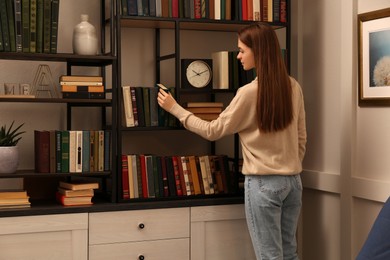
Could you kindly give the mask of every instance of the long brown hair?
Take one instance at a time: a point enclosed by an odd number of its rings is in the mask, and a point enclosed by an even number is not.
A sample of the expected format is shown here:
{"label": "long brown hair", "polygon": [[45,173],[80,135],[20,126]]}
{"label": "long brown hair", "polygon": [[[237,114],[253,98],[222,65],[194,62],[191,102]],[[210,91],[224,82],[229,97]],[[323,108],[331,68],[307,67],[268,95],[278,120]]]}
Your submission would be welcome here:
{"label": "long brown hair", "polygon": [[277,36],[270,25],[259,23],[255,23],[247,26],[241,29],[238,33],[239,40],[252,50],[255,58],[255,64],[258,82],[257,112],[258,116],[258,128],[264,132],[274,132],[285,129],[291,122],[293,117],[292,104],[292,95],[291,82],[286,67],[281,51]]}

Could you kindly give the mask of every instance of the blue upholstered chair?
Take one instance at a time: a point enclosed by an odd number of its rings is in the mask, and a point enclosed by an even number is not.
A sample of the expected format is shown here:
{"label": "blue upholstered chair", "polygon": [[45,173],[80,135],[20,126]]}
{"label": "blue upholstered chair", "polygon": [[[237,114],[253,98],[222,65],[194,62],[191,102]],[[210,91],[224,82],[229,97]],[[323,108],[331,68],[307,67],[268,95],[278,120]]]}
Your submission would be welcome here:
{"label": "blue upholstered chair", "polygon": [[390,260],[390,196],[385,203],[373,225],[363,246],[356,259],[357,260]]}

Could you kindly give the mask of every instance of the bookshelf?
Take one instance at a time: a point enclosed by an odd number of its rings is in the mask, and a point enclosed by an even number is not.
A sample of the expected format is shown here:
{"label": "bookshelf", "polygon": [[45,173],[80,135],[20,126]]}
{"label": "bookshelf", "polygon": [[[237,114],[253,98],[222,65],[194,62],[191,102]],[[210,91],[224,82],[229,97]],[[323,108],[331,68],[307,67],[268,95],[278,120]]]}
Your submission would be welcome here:
{"label": "bookshelf", "polygon": [[[118,155],[126,153],[129,136],[148,136],[152,139],[169,131],[173,132],[184,131],[180,126],[172,127],[125,127],[119,122],[123,115],[123,105],[122,94],[120,89],[122,85],[141,84],[152,86],[161,83],[165,84],[167,73],[166,66],[173,66],[169,73],[171,80],[169,84],[174,87],[178,103],[182,105],[188,101],[208,101],[229,100],[235,93],[235,89],[205,89],[197,90],[181,88],[181,60],[193,58],[211,59],[211,52],[222,50],[211,46],[209,54],[196,54],[192,57],[184,50],[188,48],[188,43],[183,43],[188,34],[200,35],[201,33],[214,34],[231,34],[230,40],[235,46],[236,42],[235,34],[238,30],[254,21],[240,19],[228,20],[218,20],[206,18],[197,19],[185,17],[165,17],[134,15],[129,15],[122,13],[117,19],[118,44],[117,48],[118,54],[118,103]],[[128,61],[132,59],[130,53],[128,41],[144,41],[144,48],[149,45],[149,37],[146,42],[143,33],[153,39],[152,48],[141,51],[153,53],[153,70],[149,69],[152,65],[145,65],[146,77],[150,74],[153,79],[144,83],[139,79],[129,79],[128,72],[138,62],[132,63]],[[117,201],[122,202],[144,202],[178,200],[216,198],[223,196],[228,199],[243,196],[240,191],[234,193],[196,196],[185,196],[124,199],[122,194],[121,162],[118,158],[118,187]],[[287,18],[285,22],[276,21],[268,22],[282,37],[283,45],[286,50],[290,50],[290,36],[289,1],[287,1]],[[232,137],[233,144],[232,153],[229,160],[235,175],[238,179],[241,159],[240,155],[238,134]],[[207,146],[207,153],[211,155],[219,153],[218,142],[209,142]],[[165,155],[163,150],[157,150],[165,156],[175,152],[169,144],[160,142],[160,145],[167,147]],[[153,153],[157,149],[141,147],[139,153]],[[121,10],[123,2],[117,1],[117,9]],[[191,48],[196,49],[199,43],[194,41]],[[138,40],[136,35],[128,36],[133,33],[141,32]],[[153,144],[146,142],[145,146]],[[171,48],[167,48],[167,41]],[[145,63],[140,61],[139,66]],[[204,45],[199,47],[205,49]],[[289,58],[287,62],[289,68]],[[138,146],[134,142],[133,146]],[[131,149],[132,153],[136,149]]]}
{"label": "bookshelf", "polygon": [[[110,131],[111,135],[111,156],[110,161],[115,163],[116,139],[116,107],[112,104],[116,97],[116,81],[115,76],[108,75],[107,71],[116,71],[115,39],[114,34],[115,27],[112,21],[106,21],[105,17],[114,17],[115,0],[102,0],[98,2],[100,13],[100,46],[99,55],[77,55],[63,48],[55,52],[23,51],[0,51],[0,61],[11,61],[22,66],[27,64],[44,63],[50,66],[63,66],[64,74],[71,75],[75,72],[92,70],[86,73],[96,73],[104,78],[105,90],[105,97],[101,99],[68,99],[57,97],[18,98],[1,96],[0,103],[10,111],[17,110],[19,106],[27,110],[32,109],[43,110],[47,107],[51,107],[56,111],[66,111],[60,115],[52,114],[49,118],[41,117],[39,113],[30,115],[37,121],[41,120],[49,121],[59,116],[63,122],[55,129],[46,130],[77,130],[73,119],[77,116],[88,116],[89,109],[97,109],[100,118],[96,121],[99,129]],[[71,172],[59,172],[37,173],[32,164],[30,169],[23,168],[12,174],[1,174],[0,178],[19,179],[23,181],[23,188],[30,194],[31,209],[27,209],[27,212],[39,209],[43,205],[59,209],[60,207],[55,200],[55,195],[49,192],[56,188],[57,181],[69,181],[75,179],[84,179],[93,182],[99,182],[101,186],[99,192],[95,193],[94,202],[99,203],[115,202],[116,186],[116,164],[111,162],[111,168],[108,170],[77,173]],[[32,151],[28,158],[34,158],[34,139],[27,143],[32,147],[26,150]],[[33,136],[34,129],[25,124],[29,136]],[[58,10],[61,14],[61,8],[70,8],[66,3],[61,3]],[[58,83],[58,78],[53,78],[54,83]],[[47,194],[45,182],[50,190]],[[40,188],[46,192],[39,192]],[[4,78],[5,83],[9,79]],[[58,40],[63,39],[61,35]]]}

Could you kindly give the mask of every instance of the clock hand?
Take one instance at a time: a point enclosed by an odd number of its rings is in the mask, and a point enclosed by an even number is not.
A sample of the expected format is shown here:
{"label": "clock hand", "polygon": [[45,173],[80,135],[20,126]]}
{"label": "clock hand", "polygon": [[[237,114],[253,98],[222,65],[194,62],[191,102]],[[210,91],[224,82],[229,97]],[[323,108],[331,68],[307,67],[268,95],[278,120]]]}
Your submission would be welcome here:
{"label": "clock hand", "polygon": [[201,72],[197,75],[199,75],[202,74],[209,71],[210,70],[205,70]]}
{"label": "clock hand", "polygon": [[196,72],[197,71],[191,70],[198,76],[201,74]]}

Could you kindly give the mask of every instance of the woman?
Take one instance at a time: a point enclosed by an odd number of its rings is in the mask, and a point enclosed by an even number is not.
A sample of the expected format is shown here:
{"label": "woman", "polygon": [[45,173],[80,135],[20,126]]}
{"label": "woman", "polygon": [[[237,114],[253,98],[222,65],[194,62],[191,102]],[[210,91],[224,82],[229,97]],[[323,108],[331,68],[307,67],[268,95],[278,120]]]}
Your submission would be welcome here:
{"label": "woman", "polygon": [[289,76],[285,66],[276,34],[270,26],[261,23],[249,25],[238,32],[238,46],[239,52],[237,56],[245,70],[256,69],[257,77],[250,83],[240,88],[231,102],[216,120],[210,122],[202,120],[180,106],[169,93],[161,90],[158,95],[158,102],[161,107],[178,118],[185,128],[209,140],[216,140],[224,136],[238,133],[242,149],[243,161],[242,172],[245,176],[245,206],[247,223],[257,259],[262,260],[272,259],[283,260],[298,259],[297,253],[296,232],[301,206],[302,188],[300,176],[306,143],[306,131],[304,102],[301,88],[297,82]]}

